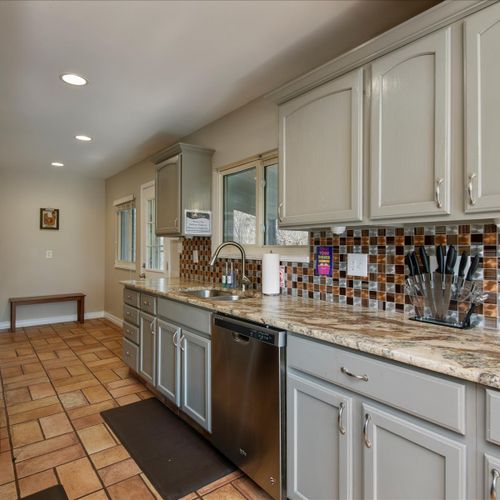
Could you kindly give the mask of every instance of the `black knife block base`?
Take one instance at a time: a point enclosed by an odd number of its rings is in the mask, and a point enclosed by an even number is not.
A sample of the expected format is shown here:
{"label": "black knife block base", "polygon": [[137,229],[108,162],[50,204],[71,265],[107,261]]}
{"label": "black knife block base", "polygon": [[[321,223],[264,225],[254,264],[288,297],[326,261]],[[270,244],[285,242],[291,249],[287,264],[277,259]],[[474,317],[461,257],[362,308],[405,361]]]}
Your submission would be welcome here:
{"label": "black knife block base", "polygon": [[436,325],[449,327],[457,329],[466,330],[476,327],[476,323],[470,323],[466,325],[462,323],[458,322],[449,322],[444,320],[440,320],[415,316],[408,319],[415,321]]}

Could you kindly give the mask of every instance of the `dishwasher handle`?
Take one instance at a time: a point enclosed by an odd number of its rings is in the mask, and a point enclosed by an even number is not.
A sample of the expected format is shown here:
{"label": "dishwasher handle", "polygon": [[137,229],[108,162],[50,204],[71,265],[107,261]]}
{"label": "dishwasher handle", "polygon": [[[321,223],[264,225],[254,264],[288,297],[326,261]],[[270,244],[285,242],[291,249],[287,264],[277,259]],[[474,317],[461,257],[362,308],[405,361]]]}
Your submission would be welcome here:
{"label": "dishwasher handle", "polygon": [[250,342],[250,338],[249,337],[236,332],[232,332],[232,337],[235,342],[242,344],[247,344]]}

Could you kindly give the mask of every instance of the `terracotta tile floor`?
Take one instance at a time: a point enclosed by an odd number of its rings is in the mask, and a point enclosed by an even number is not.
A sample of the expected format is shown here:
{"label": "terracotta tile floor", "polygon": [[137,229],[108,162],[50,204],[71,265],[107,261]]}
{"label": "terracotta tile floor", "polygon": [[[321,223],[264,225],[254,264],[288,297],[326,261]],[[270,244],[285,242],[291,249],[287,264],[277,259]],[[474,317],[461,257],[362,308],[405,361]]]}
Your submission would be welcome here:
{"label": "terracotta tile floor", "polygon": [[[154,396],[140,381],[133,377],[121,359],[121,330],[106,320],[88,320],[83,326],[77,323],[65,323],[20,329],[15,334],[0,332],[0,500],[17,499],[59,483],[63,484],[69,499],[136,499],[161,498],[138,466],[101,418],[100,414],[103,410],[149,398]],[[227,476],[190,494],[184,498],[217,500],[228,499],[261,499],[270,498],[239,471]]]}

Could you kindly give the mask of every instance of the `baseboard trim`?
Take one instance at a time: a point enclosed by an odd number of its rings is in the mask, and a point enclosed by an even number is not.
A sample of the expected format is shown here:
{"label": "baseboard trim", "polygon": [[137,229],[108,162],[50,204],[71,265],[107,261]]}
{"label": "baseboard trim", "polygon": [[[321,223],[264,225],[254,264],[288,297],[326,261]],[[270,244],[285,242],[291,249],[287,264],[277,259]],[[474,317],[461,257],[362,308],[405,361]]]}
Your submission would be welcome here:
{"label": "baseboard trim", "polygon": [[[16,328],[28,327],[33,326],[77,321],[77,315],[75,314],[73,315],[68,315],[47,317],[31,319],[17,320],[16,323]],[[88,319],[92,319],[101,318],[105,317],[105,312],[103,311],[86,312],[83,318]],[[10,321],[4,321],[0,323],[0,330],[5,329],[10,329]]]}
{"label": "baseboard trim", "polygon": [[106,311],[104,311],[104,318],[108,320],[117,326],[121,328],[123,325],[123,320],[110,313]]}

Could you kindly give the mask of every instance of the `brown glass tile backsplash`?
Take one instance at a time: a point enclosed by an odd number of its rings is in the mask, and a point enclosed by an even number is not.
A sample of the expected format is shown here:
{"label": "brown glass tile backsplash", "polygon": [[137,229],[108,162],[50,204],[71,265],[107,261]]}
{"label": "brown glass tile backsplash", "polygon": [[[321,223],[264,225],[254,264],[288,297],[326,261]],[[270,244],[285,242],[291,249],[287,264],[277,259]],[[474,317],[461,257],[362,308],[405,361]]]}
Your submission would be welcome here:
{"label": "brown glass tile backsplash", "polygon": [[[481,255],[480,265],[474,278],[482,283],[483,290],[489,294],[487,302],[478,309],[478,317],[483,325],[490,328],[500,328],[499,292],[500,270],[500,235],[495,224],[467,224],[463,225],[438,225],[368,228],[348,228],[342,235],[335,235],[328,231],[314,231],[310,233],[310,263],[284,262],[286,281],[282,293],[314,299],[412,314],[413,310],[405,290],[405,272],[404,257],[407,252],[423,244],[430,255],[434,255],[435,244],[455,245],[459,254],[466,250],[470,255]],[[226,259],[219,259],[214,269],[210,270],[211,238],[198,237],[185,240],[180,258],[181,277],[199,280],[220,282]],[[333,272],[331,277],[315,275],[314,258],[318,246],[331,246],[333,250]],[[347,257],[349,253],[363,253],[368,255],[368,277],[351,276],[347,274]],[[260,289],[261,279],[261,261],[249,260],[247,266],[247,274],[256,289]],[[194,264],[192,256],[194,249],[198,250],[199,262]],[[237,270],[240,266],[240,261],[236,259],[233,264]]]}

